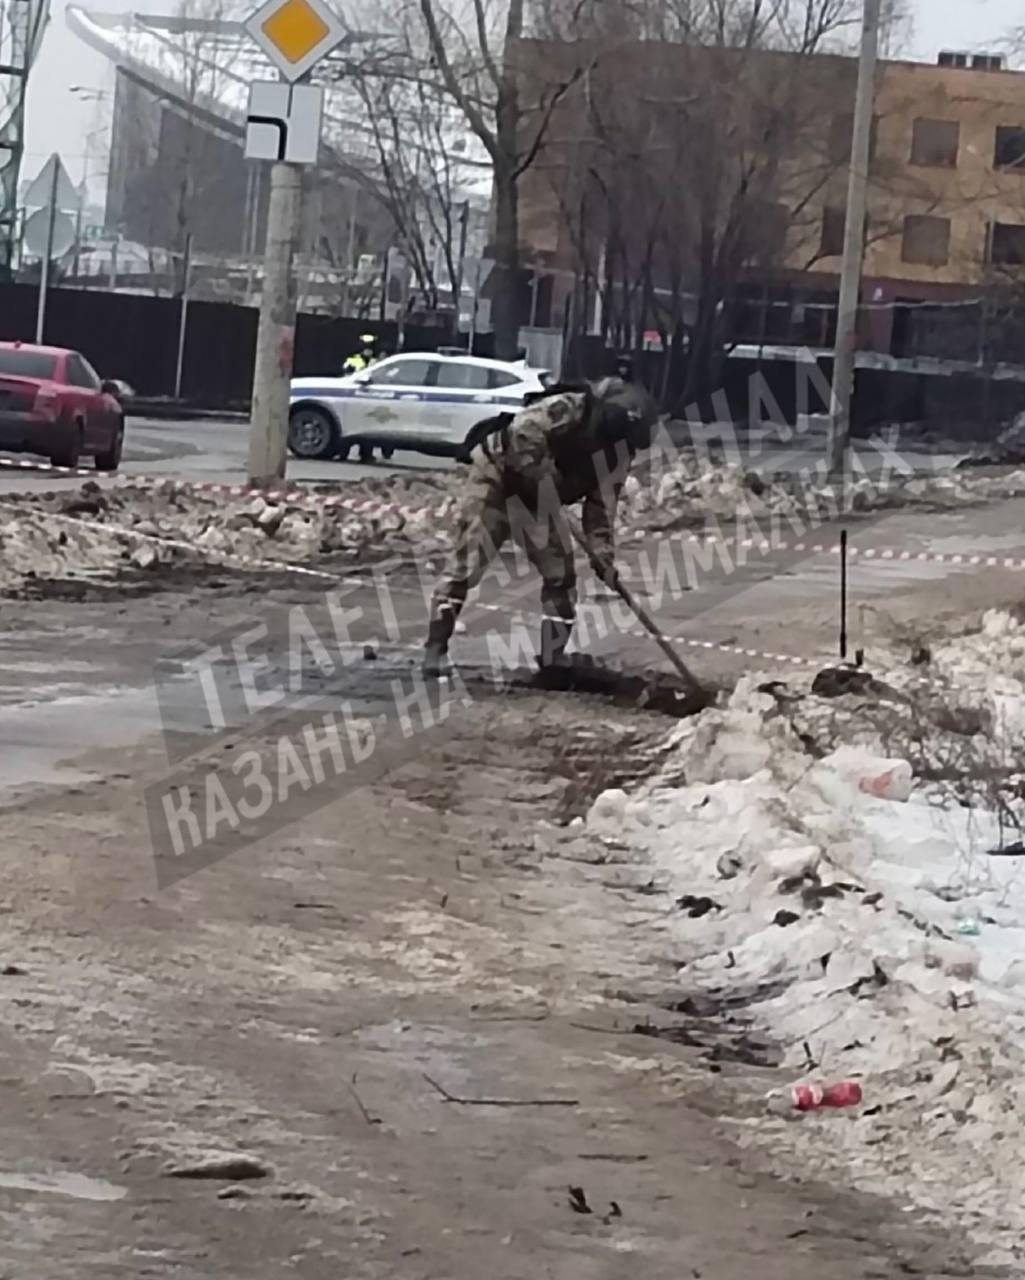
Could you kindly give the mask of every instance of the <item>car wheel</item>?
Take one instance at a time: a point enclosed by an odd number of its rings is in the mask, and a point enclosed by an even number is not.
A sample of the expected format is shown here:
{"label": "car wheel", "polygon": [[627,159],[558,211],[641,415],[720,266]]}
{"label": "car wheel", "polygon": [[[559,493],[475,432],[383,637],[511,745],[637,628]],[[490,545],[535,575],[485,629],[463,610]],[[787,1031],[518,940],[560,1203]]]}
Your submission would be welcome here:
{"label": "car wheel", "polygon": [[110,449],[95,456],[94,463],[97,471],[106,472],[114,472],[118,470],[122,459],[124,439],[124,421],[122,420],[117,429],[113,440]]}
{"label": "car wheel", "polygon": [[388,446],[381,448],[381,456],[383,460],[390,461],[394,455],[395,451],[394,447]]}
{"label": "car wheel", "polygon": [[369,464],[374,462],[375,455],[373,446],[369,445],[360,445],[359,450],[359,458],[361,463]]}
{"label": "car wheel", "polygon": [[328,459],[336,455],[340,441],[340,434],[337,422],[327,411],[315,406],[303,406],[292,411],[289,418],[288,447],[295,457],[306,459]]}
{"label": "car wheel", "polygon": [[83,445],[83,428],[81,423],[76,423],[68,441],[65,446],[50,453],[50,459],[53,466],[75,470],[79,467]]}

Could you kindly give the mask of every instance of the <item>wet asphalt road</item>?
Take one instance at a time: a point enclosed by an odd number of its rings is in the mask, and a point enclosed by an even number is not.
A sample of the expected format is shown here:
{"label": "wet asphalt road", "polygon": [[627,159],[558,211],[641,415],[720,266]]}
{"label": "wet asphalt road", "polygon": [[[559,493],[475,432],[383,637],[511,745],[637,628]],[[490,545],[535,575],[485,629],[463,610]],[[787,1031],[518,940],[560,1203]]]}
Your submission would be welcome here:
{"label": "wet asphalt road", "polygon": [[[207,420],[197,421],[129,419],[122,476],[170,477],[185,482],[240,484],[246,481],[249,424],[236,420]],[[396,472],[449,470],[457,464],[410,450],[397,452],[389,462],[379,460],[370,466],[355,462],[305,462],[288,457],[288,480],[294,483],[349,483],[366,477]],[[770,437],[761,442],[744,431],[735,460],[759,472],[812,470],[824,457],[825,441],[821,434],[796,438],[785,444]],[[2,460],[35,463],[27,454],[16,457],[0,452],[0,493],[40,491],[76,487],[82,479],[56,476],[45,470],[4,469]],[[859,444],[856,450],[865,473],[875,474],[894,462],[894,452],[886,445]],[[920,449],[900,449],[904,465],[918,471],[956,466],[958,455],[938,457]],[[686,439],[689,428],[679,427]]]}
{"label": "wet asphalt road", "polygon": [[[121,653],[108,668],[101,659],[116,636],[136,630],[105,615],[78,631],[88,611],[56,605],[42,612],[50,624],[37,634],[24,631],[25,619],[11,612],[11,629],[0,630],[0,788],[50,777],[57,761],[88,747],[126,745],[144,738],[159,723],[152,690],[145,685],[154,653],[133,664]],[[748,637],[751,621],[788,603],[795,607],[832,609],[836,592],[836,561],[827,556],[792,564],[787,557],[770,564],[752,563],[722,582],[709,582],[699,595],[686,593],[675,608],[663,607],[659,618],[668,631],[732,639],[732,631]],[[130,423],[124,476],[161,476],[196,482],[241,483],[246,479],[247,424],[227,421],[138,421]],[[966,511],[935,521],[893,514],[870,535],[862,530],[861,540],[959,553],[970,548],[1019,553],[1023,545],[1017,504],[1007,504],[983,517]],[[449,469],[454,463],[409,452],[376,464],[289,462],[289,481],[349,484],[369,475]],[[890,565],[858,564],[852,586],[856,598],[883,600],[912,586],[942,580],[958,571],[938,564]],[[0,494],[77,487],[83,480],[40,471],[0,470]],[[649,662],[656,656],[647,641],[614,636],[588,644],[602,657]],[[805,466],[816,459],[818,442],[808,441],[784,453],[766,450],[752,462],[767,469]],[[487,661],[468,635],[460,641],[464,661]],[[764,636],[758,647],[789,648],[787,635]],[[492,615],[467,613],[472,632],[481,628]],[[423,625],[421,600],[409,630],[417,637]],[[111,600],[119,615],[135,615],[135,605]],[[535,608],[535,588],[531,579],[523,605]]]}
{"label": "wet asphalt road", "polygon": [[[195,421],[128,419],[125,459],[120,474],[124,476],[149,476],[169,477],[188,482],[245,483],[248,447],[248,424],[240,421],[203,420]],[[346,483],[390,470],[430,470],[454,466],[452,462],[412,452],[397,453],[389,463],[303,462],[289,457],[288,479],[295,482]],[[82,480],[71,477],[56,477],[42,468],[38,471],[0,468],[0,493],[76,487]],[[33,463],[35,458],[0,453],[0,458]]]}

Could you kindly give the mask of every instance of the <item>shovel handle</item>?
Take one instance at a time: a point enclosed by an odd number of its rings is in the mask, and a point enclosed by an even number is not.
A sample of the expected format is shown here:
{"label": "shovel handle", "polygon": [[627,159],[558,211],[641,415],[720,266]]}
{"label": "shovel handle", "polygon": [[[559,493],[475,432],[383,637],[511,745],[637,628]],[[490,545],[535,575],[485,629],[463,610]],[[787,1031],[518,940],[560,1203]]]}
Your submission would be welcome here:
{"label": "shovel handle", "polygon": [[597,554],[586,538],[581,527],[573,516],[566,512],[566,518],[571,534],[584,551],[594,571],[603,583],[618,594],[659,647],[692,693],[699,694],[703,692],[699,682],[645,610],[635,599],[624,583],[614,574],[609,574],[607,565]]}

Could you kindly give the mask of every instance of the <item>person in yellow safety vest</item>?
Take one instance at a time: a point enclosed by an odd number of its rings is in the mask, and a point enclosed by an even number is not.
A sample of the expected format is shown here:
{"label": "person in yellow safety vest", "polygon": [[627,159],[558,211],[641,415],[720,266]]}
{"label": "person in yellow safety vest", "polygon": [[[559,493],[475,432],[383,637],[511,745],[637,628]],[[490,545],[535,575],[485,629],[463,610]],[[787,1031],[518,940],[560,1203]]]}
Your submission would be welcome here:
{"label": "person in yellow safety vest", "polygon": [[342,371],[346,374],[353,374],[361,372],[374,363],[377,359],[374,347],[375,337],[371,334],[366,334],[359,336],[362,347],[360,351],[351,355],[346,361]]}

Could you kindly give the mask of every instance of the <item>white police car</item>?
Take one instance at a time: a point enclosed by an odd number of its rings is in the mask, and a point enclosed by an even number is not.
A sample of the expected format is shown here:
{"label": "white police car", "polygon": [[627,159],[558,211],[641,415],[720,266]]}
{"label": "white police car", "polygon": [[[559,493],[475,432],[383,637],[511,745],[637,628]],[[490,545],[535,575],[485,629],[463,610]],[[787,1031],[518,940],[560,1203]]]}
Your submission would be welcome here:
{"label": "white police car", "polygon": [[371,459],[376,446],[387,459],[399,448],[443,455],[457,453],[472,428],[483,419],[521,408],[524,396],[544,389],[549,374],[520,363],[509,363],[449,351],[433,353],[404,353],[386,358],[358,373],[346,376],[297,378],[291,381],[288,444],[293,455],[307,459],[346,458],[355,446],[364,462]]}

